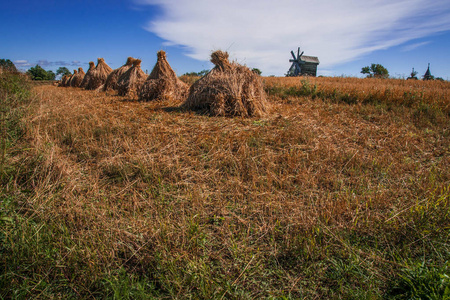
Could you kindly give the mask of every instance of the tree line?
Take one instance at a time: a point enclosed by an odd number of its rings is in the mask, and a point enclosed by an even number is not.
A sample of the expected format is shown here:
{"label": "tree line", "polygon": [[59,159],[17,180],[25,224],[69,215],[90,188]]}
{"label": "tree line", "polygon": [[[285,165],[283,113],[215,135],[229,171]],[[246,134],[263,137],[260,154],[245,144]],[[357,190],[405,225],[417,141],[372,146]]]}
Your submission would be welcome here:
{"label": "tree line", "polygon": [[[55,80],[56,76],[61,74],[62,76],[67,75],[71,75],[71,72],[65,67],[61,67],[56,71],[56,75],[53,71],[43,69],[38,63],[35,67],[31,67],[26,73],[32,80]],[[19,72],[14,64],[11,60],[7,59],[0,59],[0,68],[9,72],[15,73]]]}
{"label": "tree line", "polygon": [[34,67],[30,68],[27,72],[27,73],[31,78],[33,80],[55,80],[55,77],[59,75],[71,75],[72,73],[65,67],[61,67],[57,69],[56,74],[52,71],[51,70],[47,71],[42,68],[41,66],[37,65]]}
{"label": "tree line", "polygon": [[[52,70],[45,71],[41,66],[37,65],[34,67],[32,67],[25,73],[29,75],[32,80],[55,80],[56,76],[61,75],[72,75],[68,68],[64,67],[57,68],[56,75]],[[385,67],[380,64],[371,64],[370,66],[366,66],[361,69],[361,74],[366,74],[368,78],[389,78],[389,71]],[[14,64],[11,60],[7,59],[0,59],[0,67],[11,72],[18,72]],[[199,72],[189,72],[182,75],[189,76],[197,76],[201,77],[207,74],[210,70],[203,70]],[[252,71],[260,75],[262,72],[258,68],[253,68]],[[411,77],[416,79],[417,72],[411,72]],[[434,78],[433,75],[431,79],[444,80],[441,78]]]}

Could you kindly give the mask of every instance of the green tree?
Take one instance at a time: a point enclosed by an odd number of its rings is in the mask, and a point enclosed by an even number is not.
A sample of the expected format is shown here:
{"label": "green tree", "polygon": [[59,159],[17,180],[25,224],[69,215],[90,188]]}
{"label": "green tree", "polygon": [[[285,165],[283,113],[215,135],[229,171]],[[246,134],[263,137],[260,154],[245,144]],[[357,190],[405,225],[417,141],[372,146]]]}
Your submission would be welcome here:
{"label": "green tree", "polygon": [[183,76],[199,76],[201,77],[205,75],[209,72],[209,70],[205,70],[207,69],[203,70],[199,72],[188,72],[183,74]]}
{"label": "green tree", "polygon": [[380,64],[371,64],[370,68],[369,66],[367,66],[362,68],[361,73],[363,74],[367,74],[367,77],[372,78],[372,77],[377,78],[387,78],[389,77],[389,73],[387,69],[383,66]]}
{"label": "green tree", "polygon": [[64,76],[65,75],[71,75],[71,73],[68,68],[64,67],[59,67],[56,72],[56,76],[60,75]]}
{"label": "green tree", "polygon": [[253,72],[259,75],[263,74],[262,73],[262,71],[261,70],[257,68],[253,68],[252,71]]}
{"label": "green tree", "polygon": [[34,67],[30,68],[27,72],[27,73],[31,78],[33,80],[54,80],[56,75],[55,74],[52,70],[48,71],[44,70],[41,66],[37,65]]}
{"label": "green tree", "polygon": [[0,68],[1,68],[10,72],[17,73],[18,73],[18,71],[15,66],[13,62],[11,60],[7,59],[0,59]]}
{"label": "green tree", "polygon": [[49,70],[48,72],[47,70],[47,75],[46,80],[55,80],[56,75],[53,71]]}
{"label": "green tree", "polygon": [[209,73],[210,70],[205,69],[203,70],[199,72],[198,71],[198,76],[201,76],[202,77],[208,73]]}

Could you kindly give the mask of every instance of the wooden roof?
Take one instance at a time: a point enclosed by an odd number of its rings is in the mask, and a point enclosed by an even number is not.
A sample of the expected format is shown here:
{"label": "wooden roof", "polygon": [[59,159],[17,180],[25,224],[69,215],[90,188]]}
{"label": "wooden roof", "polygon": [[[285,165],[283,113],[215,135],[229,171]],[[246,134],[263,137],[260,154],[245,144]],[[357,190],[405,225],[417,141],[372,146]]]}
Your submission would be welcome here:
{"label": "wooden roof", "polygon": [[431,75],[430,68],[429,64],[426,72],[424,75],[424,77],[430,77]]}
{"label": "wooden roof", "polygon": [[307,56],[303,55],[299,58],[301,58],[301,60],[305,62],[318,64],[320,63],[318,57],[311,56]]}

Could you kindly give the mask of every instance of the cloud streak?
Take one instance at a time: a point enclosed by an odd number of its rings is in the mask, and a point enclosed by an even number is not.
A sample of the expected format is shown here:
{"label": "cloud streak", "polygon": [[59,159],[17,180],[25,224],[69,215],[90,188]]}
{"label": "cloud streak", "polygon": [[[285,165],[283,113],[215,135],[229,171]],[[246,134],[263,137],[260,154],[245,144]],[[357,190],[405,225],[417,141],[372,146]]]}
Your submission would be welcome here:
{"label": "cloud streak", "polygon": [[430,41],[426,41],[424,42],[416,43],[407,45],[402,48],[402,51],[406,52],[411,51],[418,48],[426,45],[430,43]]}
{"label": "cloud streak", "polygon": [[72,66],[77,67],[83,64],[79,61],[70,61],[72,62],[64,61],[50,61],[43,59],[39,60],[34,63],[32,63],[27,60],[16,60],[13,62],[18,69],[23,69],[21,70],[27,69],[36,65],[38,65],[44,68],[57,67],[64,66],[62,67],[67,67]]}
{"label": "cloud streak", "polygon": [[13,61],[13,62],[17,69],[22,69],[31,67],[31,64],[26,60],[17,60]]}
{"label": "cloud streak", "polygon": [[35,63],[43,67],[62,66],[78,66],[80,65],[80,61],[70,61],[72,62],[64,61],[53,61],[43,60],[39,60]]}
{"label": "cloud streak", "polygon": [[184,47],[187,56],[203,61],[208,60],[212,49],[227,49],[236,60],[252,67],[258,67],[266,74],[283,75],[289,67],[290,52],[300,45],[307,55],[318,56],[321,62],[320,68],[331,68],[336,65],[354,60],[373,51],[385,49],[437,33],[450,30],[450,5],[447,0],[438,0],[431,2],[427,0],[380,0],[376,1],[332,0],[280,0],[276,2],[268,0],[251,0],[247,1],[227,0],[204,0],[190,1],[168,0],[134,0],[139,5],[156,5],[162,10],[163,14],[147,23],[145,29],[166,40],[165,44]]}

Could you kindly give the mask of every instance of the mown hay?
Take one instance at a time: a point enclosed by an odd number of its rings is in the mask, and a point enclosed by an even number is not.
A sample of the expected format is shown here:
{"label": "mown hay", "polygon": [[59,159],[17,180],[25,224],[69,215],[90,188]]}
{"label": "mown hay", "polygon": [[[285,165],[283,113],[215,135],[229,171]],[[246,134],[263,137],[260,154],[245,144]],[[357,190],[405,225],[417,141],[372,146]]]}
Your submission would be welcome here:
{"label": "mown hay", "polygon": [[108,76],[112,71],[112,67],[111,69],[105,62],[103,58],[98,58],[98,62],[96,67],[92,70],[91,75],[87,84],[85,88],[85,89],[90,90],[95,90],[101,88],[104,84],[105,83]]}
{"label": "mown hay", "polygon": [[119,79],[117,84],[118,88],[118,94],[121,96],[127,96],[134,97],[138,95],[138,91],[146,79],[146,74],[142,71],[141,66],[141,59],[133,59],[132,67],[127,70]]}
{"label": "mown hay", "polygon": [[251,71],[248,67],[240,65],[234,62],[230,63],[228,59],[228,53],[219,50],[211,54],[211,62],[216,65],[209,73],[192,85],[189,91],[189,96],[182,106],[188,109],[203,111],[215,116],[239,116],[248,117],[255,116],[259,117],[265,115],[270,107],[266,97],[261,80],[259,75]]}
{"label": "mown hay", "polygon": [[176,74],[170,66],[166,58],[166,53],[162,50],[157,53],[157,61],[151,73],[142,86],[139,92],[139,99],[144,101],[168,99],[183,101],[187,95],[188,86],[178,78]]}
{"label": "mown hay", "polygon": [[74,74],[70,80],[70,86],[73,87],[80,87],[83,80],[85,76],[85,72],[84,71],[80,66],[77,73],[74,69]]}
{"label": "mown hay", "polygon": [[84,77],[80,87],[82,88],[86,88],[87,87],[89,82],[92,77],[92,73],[95,68],[95,63],[92,61],[90,61],[89,64],[89,68]]}
{"label": "mown hay", "polygon": [[125,64],[119,68],[116,69],[111,72],[108,76],[106,80],[105,84],[103,88],[104,91],[111,90],[115,90],[119,89],[117,84],[120,77],[131,68],[133,64],[134,58],[130,57],[129,56]]}

